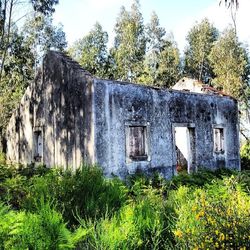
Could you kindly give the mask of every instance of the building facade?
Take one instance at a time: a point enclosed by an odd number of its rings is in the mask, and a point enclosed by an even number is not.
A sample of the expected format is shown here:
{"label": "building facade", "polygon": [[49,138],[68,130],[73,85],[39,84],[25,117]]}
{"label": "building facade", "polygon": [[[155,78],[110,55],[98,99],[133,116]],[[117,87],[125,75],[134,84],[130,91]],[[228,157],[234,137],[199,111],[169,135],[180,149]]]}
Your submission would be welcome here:
{"label": "building facade", "polygon": [[75,169],[84,163],[101,165],[106,176],[116,175],[123,178],[129,174],[140,172],[151,173],[158,172],[167,178],[171,177],[179,170],[194,171],[201,167],[213,169],[224,167],[232,169],[240,169],[239,144],[239,132],[237,103],[233,98],[218,95],[194,93],[175,90],[160,89],[131,83],[99,79],[92,76],[69,58],[58,52],[49,52],[44,59],[42,68],[34,82],[26,91],[18,107],[12,115],[7,131],[7,160],[11,162],[30,163],[42,163],[49,167],[60,166]]}

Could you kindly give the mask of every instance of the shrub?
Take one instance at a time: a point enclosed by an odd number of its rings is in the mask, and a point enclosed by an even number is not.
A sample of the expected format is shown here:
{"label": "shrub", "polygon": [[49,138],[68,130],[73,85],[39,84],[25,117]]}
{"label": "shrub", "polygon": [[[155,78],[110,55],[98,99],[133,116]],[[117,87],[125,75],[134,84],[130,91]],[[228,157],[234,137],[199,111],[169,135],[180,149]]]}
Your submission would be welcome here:
{"label": "shrub", "polygon": [[[132,199],[111,217],[107,215],[98,221],[91,221],[81,220],[81,223],[84,228],[90,232],[82,246],[85,249],[91,246],[95,249],[173,249],[173,235],[171,231],[173,225],[171,224],[170,219],[171,217],[166,203],[160,191],[149,186],[145,186],[142,179],[139,180],[135,181],[134,186],[131,187],[134,191]],[[139,186],[143,186],[144,187],[140,190]]]}
{"label": "shrub", "polygon": [[16,174],[18,175],[8,178],[7,178],[2,182],[0,184],[0,192],[1,196],[0,197],[0,201],[2,201],[9,205],[13,208],[15,209],[19,209],[22,207],[23,201],[28,192],[27,180],[26,177]]}
{"label": "shrub", "polygon": [[[111,213],[119,209],[123,204],[126,200],[127,189],[121,180],[115,178],[110,180],[105,178],[100,168],[95,166],[83,166],[82,169],[77,170],[75,174],[70,174],[64,178],[60,184],[61,189],[60,192],[60,196],[64,203],[65,215],[66,219],[73,221],[72,212],[77,213],[80,217],[89,218],[94,218],[98,219],[107,213]],[[67,208],[68,205],[70,209]]]}
{"label": "shrub", "polygon": [[230,176],[233,174],[237,174],[238,172],[228,169],[224,168],[220,168],[213,171],[213,170],[206,169],[201,167],[198,171],[191,174],[185,173],[181,173],[173,177],[171,181],[171,187],[173,188],[177,188],[183,185],[189,186],[192,187],[202,187],[207,184],[211,183],[214,179],[221,179],[225,176]]}
{"label": "shrub", "polygon": [[80,227],[75,233],[71,233],[66,227],[66,225],[63,221],[62,215],[53,209],[50,204],[41,202],[41,205],[38,213],[22,212],[16,212],[9,210],[9,208],[0,204],[0,249],[14,249],[18,250],[25,249],[35,249],[39,250],[50,249],[74,249],[77,243],[86,235],[86,231]]}
{"label": "shrub", "polygon": [[7,239],[9,232],[9,230],[11,226],[15,222],[16,218],[16,212],[10,210],[10,208],[3,203],[0,202],[0,249],[5,249],[4,247],[6,239]]}
{"label": "shrub", "polygon": [[216,249],[250,249],[250,236],[249,232],[250,224],[250,198],[239,183],[235,177],[231,177],[218,180],[212,184],[208,185],[203,189],[197,189],[192,193],[191,189],[182,187],[175,191],[175,198],[180,197],[180,192],[187,200],[179,199],[180,203],[176,202],[176,211],[178,215],[175,231],[174,231],[178,245],[182,249],[208,249],[212,246]]}
{"label": "shrub", "polygon": [[241,166],[242,170],[250,170],[250,141],[247,141],[241,148],[240,152],[241,160]]}
{"label": "shrub", "polygon": [[51,170],[43,176],[35,176],[32,180],[32,185],[30,186],[29,193],[24,206],[26,209],[35,211],[36,208],[42,196],[47,202],[56,201],[58,210],[62,212],[65,219],[69,224],[72,227],[78,223],[76,216],[77,215],[83,218],[95,218],[97,219],[103,216],[106,212],[111,213],[119,209],[126,200],[127,189],[121,180],[115,178],[110,180],[106,179],[103,175],[101,169],[95,166],[84,166],[74,173],[71,171],[63,171],[56,169]]}
{"label": "shrub", "polygon": [[2,152],[0,150],[0,166],[2,163],[2,165],[6,164],[6,155]]}
{"label": "shrub", "polygon": [[0,182],[3,182],[5,179],[14,177],[17,173],[17,172],[16,168],[12,165],[1,164],[0,162]]}

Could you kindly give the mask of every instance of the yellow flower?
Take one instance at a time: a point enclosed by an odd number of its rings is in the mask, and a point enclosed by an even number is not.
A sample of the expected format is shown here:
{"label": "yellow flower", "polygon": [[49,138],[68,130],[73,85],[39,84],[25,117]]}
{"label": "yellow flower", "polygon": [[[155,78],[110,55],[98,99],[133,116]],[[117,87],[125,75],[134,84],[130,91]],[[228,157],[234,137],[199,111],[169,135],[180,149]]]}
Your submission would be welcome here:
{"label": "yellow flower", "polygon": [[192,212],[193,211],[197,210],[197,206],[194,205],[192,208]]}
{"label": "yellow flower", "polygon": [[178,229],[178,231],[177,229],[174,233],[175,236],[181,238],[182,236],[182,231]]}
{"label": "yellow flower", "polygon": [[220,235],[220,241],[224,241],[225,237],[225,236],[222,232]]}
{"label": "yellow flower", "polygon": [[196,216],[196,220],[199,220],[200,218],[200,217],[204,216],[204,211],[200,211]]}

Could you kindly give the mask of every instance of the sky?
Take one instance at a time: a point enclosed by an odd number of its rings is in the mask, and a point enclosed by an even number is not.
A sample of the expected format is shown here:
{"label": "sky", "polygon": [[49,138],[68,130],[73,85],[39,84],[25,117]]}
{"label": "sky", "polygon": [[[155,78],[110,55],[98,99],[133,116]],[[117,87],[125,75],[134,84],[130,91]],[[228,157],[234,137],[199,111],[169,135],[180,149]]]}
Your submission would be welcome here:
{"label": "sky", "polygon": [[[141,12],[143,16],[145,24],[149,22],[151,13],[155,11],[159,18],[161,26],[165,28],[168,33],[173,33],[174,38],[181,52],[184,50],[186,43],[185,39],[190,29],[197,22],[199,22],[206,17],[222,32],[232,21],[229,8],[228,10],[223,4],[219,6],[219,0],[140,0],[141,8]],[[54,24],[62,23],[66,34],[69,46],[73,44],[73,42],[87,35],[97,21],[101,24],[104,30],[108,32],[109,36],[109,47],[113,44],[114,33],[113,29],[120,10],[121,6],[125,6],[129,10],[133,0],[60,0],[56,8],[54,15]],[[250,0],[239,0],[240,4],[237,13],[237,30],[240,41],[246,44],[250,44]]]}

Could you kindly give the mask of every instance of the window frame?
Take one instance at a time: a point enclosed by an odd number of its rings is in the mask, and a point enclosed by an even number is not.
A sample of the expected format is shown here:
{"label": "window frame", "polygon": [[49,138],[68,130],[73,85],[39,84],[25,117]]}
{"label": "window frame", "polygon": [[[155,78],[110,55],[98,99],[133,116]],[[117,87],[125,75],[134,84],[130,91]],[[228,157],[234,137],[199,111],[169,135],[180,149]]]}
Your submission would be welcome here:
{"label": "window frame", "polygon": [[[125,148],[126,148],[125,152],[126,156],[126,161],[127,163],[136,162],[143,162],[147,161],[147,162],[151,160],[150,158],[149,137],[150,126],[149,122],[144,122],[146,121],[140,122],[130,121],[126,121],[125,124],[125,138],[126,144]],[[130,140],[131,142],[131,127],[142,127],[143,129],[143,131],[144,149],[145,154],[136,156],[137,155],[131,155]]]}
{"label": "window frame", "polygon": [[[216,154],[224,154],[225,152],[225,127],[222,125],[213,125],[213,152]],[[219,146],[216,145],[216,143],[218,136],[219,138]]]}
{"label": "window frame", "polygon": [[[35,127],[33,131],[33,160],[36,162],[42,163],[43,161],[43,155],[44,147],[43,149],[44,144],[43,131],[42,127]],[[39,139],[39,135],[41,139],[41,152],[39,152],[40,150],[38,149]]]}

